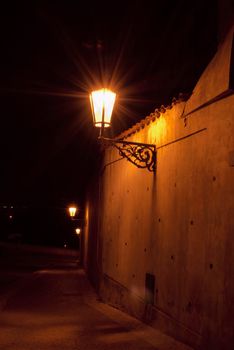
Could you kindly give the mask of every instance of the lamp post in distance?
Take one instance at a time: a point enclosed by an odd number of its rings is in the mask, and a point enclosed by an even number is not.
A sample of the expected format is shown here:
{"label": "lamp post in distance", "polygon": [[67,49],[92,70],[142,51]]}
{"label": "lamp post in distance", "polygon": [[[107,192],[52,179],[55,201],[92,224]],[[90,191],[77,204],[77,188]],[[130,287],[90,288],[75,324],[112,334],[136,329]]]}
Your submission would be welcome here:
{"label": "lamp post in distance", "polygon": [[75,216],[77,211],[77,207],[73,206],[70,206],[68,209],[69,214],[72,220]]}
{"label": "lamp post in distance", "polygon": [[75,233],[79,236],[81,233],[81,229],[80,228],[76,228],[75,231]]}

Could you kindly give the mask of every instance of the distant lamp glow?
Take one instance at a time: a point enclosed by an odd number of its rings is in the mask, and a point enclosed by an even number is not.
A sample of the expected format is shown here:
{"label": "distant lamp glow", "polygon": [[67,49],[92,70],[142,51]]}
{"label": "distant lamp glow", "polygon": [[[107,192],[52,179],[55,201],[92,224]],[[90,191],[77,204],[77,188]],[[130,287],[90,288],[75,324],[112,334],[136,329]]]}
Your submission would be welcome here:
{"label": "distant lamp glow", "polygon": [[93,117],[94,125],[97,127],[101,128],[101,133],[104,128],[109,127],[110,127],[111,123],[111,118],[114,105],[116,97],[116,94],[110,90],[109,90],[105,88],[95,91],[93,91],[90,95],[90,100]]}
{"label": "distant lamp glow", "polygon": [[76,207],[70,207],[68,208],[70,217],[73,218],[75,216],[77,209]]}
{"label": "distant lamp glow", "polygon": [[76,228],[75,231],[77,235],[80,235],[81,231],[81,229],[80,228]]}

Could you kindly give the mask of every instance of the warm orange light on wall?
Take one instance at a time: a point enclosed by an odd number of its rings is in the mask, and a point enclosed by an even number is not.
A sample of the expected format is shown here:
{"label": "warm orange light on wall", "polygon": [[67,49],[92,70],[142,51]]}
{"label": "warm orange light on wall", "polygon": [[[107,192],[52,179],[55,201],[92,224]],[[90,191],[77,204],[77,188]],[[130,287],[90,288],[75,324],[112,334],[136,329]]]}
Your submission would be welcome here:
{"label": "warm orange light on wall", "polygon": [[110,90],[105,88],[95,91],[93,91],[90,95],[90,100],[93,117],[94,125],[97,127],[103,128],[110,127],[112,113],[116,97],[116,94]]}
{"label": "warm orange light on wall", "polygon": [[168,125],[164,116],[162,116],[158,119],[157,119],[155,123],[151,123],[149,126],[149,130],[148,133],[149,137],[152,141],[153,142],[159,144],[163,144],[163,141],[168,133]]}

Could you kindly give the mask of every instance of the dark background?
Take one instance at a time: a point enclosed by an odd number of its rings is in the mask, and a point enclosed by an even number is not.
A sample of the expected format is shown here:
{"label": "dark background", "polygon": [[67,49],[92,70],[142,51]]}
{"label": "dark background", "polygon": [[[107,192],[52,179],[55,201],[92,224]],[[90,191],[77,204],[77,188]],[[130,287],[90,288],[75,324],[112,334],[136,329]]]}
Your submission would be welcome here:
{"label": "dark background", "polygon": [[[93,127],[88,95],[92,90],[105,84],[111,86],[118,96],[113,116],[112,135],[116,134],[136,123],[162,104],[166,105],[181,92],[191,94],[197,80],[215,53],[218,41],[223,38],[220,29],[220,13],[225,18],[216,1],[158,1],[120,1],[116,2],[76,1],[20,1],[17,5],[13,1],[1,6],[0,23],[0,42],[1,46],[0,69],[0,98],[1,104],[0,151],[1,167],[0,192],[1,214],[1,236],[6,235],[6,230],[25,232],[36,242],[38,237],[42,237],[41,242],[60,245],[67,227],[66,206],[72,201],[80,205],[82,217],[85,194],[90,180],[97,170],[100,160],[97,139],[98,132]],[[9,226],[9,206],[14,206],[14,211],[23,223]],[[62,238],[57,241],[59,234]]]}

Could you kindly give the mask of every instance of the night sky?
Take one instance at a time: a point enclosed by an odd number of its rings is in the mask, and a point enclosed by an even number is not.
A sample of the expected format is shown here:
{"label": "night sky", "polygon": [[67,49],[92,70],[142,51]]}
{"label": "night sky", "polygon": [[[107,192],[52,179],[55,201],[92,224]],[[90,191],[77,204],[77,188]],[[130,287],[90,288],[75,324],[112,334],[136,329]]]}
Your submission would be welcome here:
{"label": "night sky", "polygon": [[180,93],[191,93],[198,78],[216,51],[217,45],[217,15],[216,2],[211,0],[190,2],[186,0],[170,1],[119,1],[115,2],[71,1],[32,1],[8,2],[8,5],[1,5],[0,24],[1,61],[0,68],[1,124],[0,132],[1,152],[1,162],[0,203],[16,203],[20,204],[39,203],[54,205],[62,205],[72,200],[82,201],[91,176],[97,167],[99,159],[97,140],[97,131],[93,127],[88,95],[92,89],[109,84],[118,95],[118,102],[114,111],[112,133],[116,134],[136,123],[162,104],[166,105]]}

